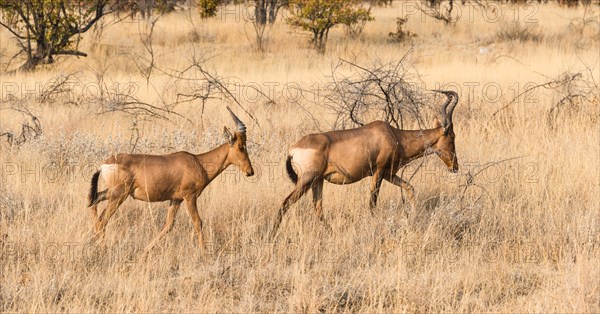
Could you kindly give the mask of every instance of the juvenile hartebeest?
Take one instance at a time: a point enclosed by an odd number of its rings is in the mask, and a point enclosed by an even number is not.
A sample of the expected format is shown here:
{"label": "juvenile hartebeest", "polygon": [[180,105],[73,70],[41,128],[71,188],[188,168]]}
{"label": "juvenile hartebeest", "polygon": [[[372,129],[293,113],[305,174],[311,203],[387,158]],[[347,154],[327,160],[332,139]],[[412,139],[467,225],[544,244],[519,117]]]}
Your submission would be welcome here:
{"label": "juvenile hartebeest", "polygon": [[[172,229],[176,215],[181,203],[185,200],[187,209],[193,223],[201,251],[205,251],[202,233],[202,221],[199,216],[196,203],[197,199],[210,182],[231,164],[235,165],[247,176],[252,176],[254,171],[246,149],[246,128],[242,121],[227,107],[238,128],[233,134],[224,126],[224,133],[228,142],[204,154],[195,155],[188,152],[178,152],[166,155],[120,154],[106,159],[92,178],[89,199],[96,234],[94,238],[99,239],[103,237],[106,225],[117,209],[128,196],[148,202],[170,201],[166,221],[162,230],[150,243],[146,248],[145,253],[153,247]],[[108,199],[108,205],[98,219],[97,210],[98,203]],[[104,180],[108,188],[98,193],[98,182],[100,175]]]}
{"label": "juvenile hartebeest", "polygon": [[[371,185],[370,209],[375,208],[382,180],[385,180],[404,189],[407,193],[409,199],[413,199],[413,187],[396,175],[397,170],[413,160],[435,152],[452,172],[458,172],[458,164],[455,148],[455,135],[453,129],[452,116],[454,109],[458,102],[458,94],[452,91],[437,91],[449,97],[441,109],[443,124],[436,118],[434,128],[425,130],[399,130],[382,121],[376,121],[358,128],[307,135],[290,148],[286,164],[286,169],[291,180],[296,184],[295,188],[284,201],[277,214],[271,236],[274,237],[284,214],[290,206],[299,200],[311,187],[315,212],[320,220],[325,223],[322,208],[322,193],[324,180],[337,184],[349,184],[359,181],[368,176],[372,176]],[[298,175],[294,169],[294,165],[299,171]]]}

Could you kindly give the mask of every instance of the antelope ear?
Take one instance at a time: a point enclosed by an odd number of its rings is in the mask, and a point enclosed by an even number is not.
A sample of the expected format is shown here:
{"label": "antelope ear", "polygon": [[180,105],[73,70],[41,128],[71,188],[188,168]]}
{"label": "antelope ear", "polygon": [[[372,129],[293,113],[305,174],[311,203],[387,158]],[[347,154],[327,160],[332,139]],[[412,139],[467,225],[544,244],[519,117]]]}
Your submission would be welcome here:
{"label": "antelope ear", "polygon": [[438,118],[434,118],[433,124],[435,129],[436,128],[441,127],[441,123]]}
{"label": "antelope ear", "polygon": [[230,146],[234,146],[233,145],[235,141],[234,139],[235,139],[234,135],[230,132],[226,126],[224,128],[224,135],[230,145]]}

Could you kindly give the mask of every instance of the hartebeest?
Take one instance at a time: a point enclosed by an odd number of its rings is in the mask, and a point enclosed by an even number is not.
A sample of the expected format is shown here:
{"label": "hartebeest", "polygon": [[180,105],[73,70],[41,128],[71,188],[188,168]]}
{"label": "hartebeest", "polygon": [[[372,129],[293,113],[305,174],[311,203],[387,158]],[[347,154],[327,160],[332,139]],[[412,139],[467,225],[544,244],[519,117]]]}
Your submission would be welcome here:
{"label": "hartebeest", "polygon": [[[198,213],[196,200],[209,183],[231,164],[235,165],[247,176],[252,176],[254,171],[246,149],[246,128],[242,121],[227,107],[238,128],[233,134],[224,126],[224,133],[228,142],[206,153],[197,155],[186,152],[178,152],[166,155],[120,154],[104,160],[99,169],[92,177],[89,198],[89,203],[96,233],[95,239],[103,238],[106,225],[117,209],[128,196],[148,202],[170,201],[165,224],[162,230],[150,243],[146,248],[146,253],[153,247],[172,229],[176,215],[181,203],[185,200],[187,209],[193,223],[201,251],[205,251],[202,233],[202,221]],[[98,203],[108,199],[108,205],[99,218],[97,214]],[[100,175],[104,180],[108,188],[98,193],[98,182]]]}
{"label": "hartebeest", "polygon": [[[322,193],[324,180],[337,184],[349,184],[359,181],[368,176],[372,176],[371,185],[370,209],[375,208],[381,184],[384,179],[404,189],[411,200],[413,199],[413,187],[396,175],[397,170],[413,160],[435,152],[452,172],[458,172],[458,164],[455,148],[455,135],[453,129],[452,116],[454,109],[458,102],[458,94],[452,91],[435,91],[447,95],[447,100],[441,108],[443,124],[436,118],[434,128],[425,130],[403,130],[395,128],[382,121],[376,121],[358,128],[307,135],[290,148],[286,164],[286,169],[291,180],[296,184],[295,188],[284,201],[277,214],[271,236],[275,236],[283,216],[290,206],[301,198],[308,190],[312,189],[315,212],[320,220],[325,223],[322,208]],[[296,174],[294,167],[298,170]]]}

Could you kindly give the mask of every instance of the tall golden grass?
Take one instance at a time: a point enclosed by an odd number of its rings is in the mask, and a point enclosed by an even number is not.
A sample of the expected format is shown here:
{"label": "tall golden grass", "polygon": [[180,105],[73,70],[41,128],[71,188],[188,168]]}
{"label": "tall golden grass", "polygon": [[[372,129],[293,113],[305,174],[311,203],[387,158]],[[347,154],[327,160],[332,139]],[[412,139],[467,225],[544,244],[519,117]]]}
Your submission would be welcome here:
{"label": "tall golden grass", "polygon": [[[81,45],[88,58],[64,58],[33,73],[2,74],[2,108],[25,107],[41,119],[44,135],[17,148],[2,144],[0,199],[0,311],[5,312],[174,312],[600,312],[599,98],[584,100],[562,107],[555,116],[547,114],[560,97],[554,90],[541,88],[525,94],[505,109],[493,115],[526,87],[548,81],[566,71],[581,72],[585,79],[599,82],[597,24],[580,29],[571,24],[584,14],[583,8],[567,9],[550,4],[525,7],[501,6],[499,21],[485,20],[477,9],[472,20],[465,16],[452,28],[420,15],[410,16],[406,28],[417,34],[412,43],[392,43],[387,40],[397,17],[405,14],[405,2],[395,2],[394,6],[374,9],[375,21],[368,24],[359,39],[348,39],[342,28],[332,30],[325,55],[316,54],[307,43],[307,35],[279,21],[268,33],[266,52],[254,49],[252,25],[230,14],[207,20],[183,12],[159,17],[153,37],[156,68],[147,81],[136,65],[149,56],[140,39],[146,22],[137,21],[107,26],[98,38],[87,33]],[[350,186],[325,185],[324,200],[325,218],[333,225],[330,232],[315,218],[309,194],[291,209],[274,244],[264,239],[276,210],[292,187],[283,170],[287,148],[308,133],[329,129],[334,116],[317,102],[294,103],[286,93],[285,84],[296,83],[305,88],[328,83],[331,68],[341,58],[365,65],[396,61],[413,47],[409,58],[424,80],[424,88],[459,87],[461,98],[454,116],[460,174],[449,174],[436,156],[427,157],[411,181],[416,191],[416,208],[412,212],[397,187],[384,183],[376,213],[371,217],[368,207],[368,180]],[[135,96],[158,107],[176,102],[175,81],[162,71],[188,67],[194,59],[204,59],[208,71],[247,85],[257,83],[266,93],[271,85],[273,102],[236,91],[243,106],[255,115],[256,121],[234,106],[248,126],[251,158],[259,174],[248,180],[232,167],[213,182],[198,200],[210,254],[199,255],[190,219],[180,210],[174,229],[145,260],[140,251],[163,226],[167,204],[126,201],[108,227],[104,247],[88,244],[92,229],[86,206],[90,175],[100,161],[111,154],[131,151],[156,154],[184,150],[201,153],[223,142],[222,125],[232,125],[221,99],[207,101],[204,111],[198,101],[168,108],[188,119],[170,113],[169,120],[134,118],[122,112],[100,114],[99,103],[88,101],[102,83],[111,88],[135,87]],[[70,91],[41,103],[37,97],[49,81],[74,72],[77,81]],[[13,110],[1,110],[0,130],[17,132],[27,117]],[[535,40],[506,40],[498,32],[515,26],[540,37]],[[0,32],[0,53],[3,66],[16,51],[7,31]],[[421,162],[415,162],[403,176],[409,177]],[[466,179],[481,170],[471,182]]]}

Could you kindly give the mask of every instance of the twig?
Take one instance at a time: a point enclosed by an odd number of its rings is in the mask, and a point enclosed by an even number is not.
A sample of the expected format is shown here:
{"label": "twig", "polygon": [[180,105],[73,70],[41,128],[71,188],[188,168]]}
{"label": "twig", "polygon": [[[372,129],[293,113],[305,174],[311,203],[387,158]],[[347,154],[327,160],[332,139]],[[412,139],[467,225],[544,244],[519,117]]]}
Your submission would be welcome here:
{"label": "twig", "polygon": [[18,108],[12,107],[10,108],[4,108],[0,109],[0,110],[13,110],[23,114],[24,115],[29,116],[33,124],[33,126],[28,123],[30,122],[22,122],[21,126],[20,135],[15,135],[14,133],[7,131],[0,134],[0,137],[6,137],[8,144],[12,147],[16,146],[20,146],[25,143],[29,140],[39,138],[43,133],[41,124],[38,118],[26,108]]}
{"label": "twig", "polygon": [[[407,117],[415,119],[421,128],[424,124],[421,109],[429,103],[426,96],[415,87],[421,80],[419,75],[408,61],[413,48],[411,48],[397,62],[384,64],[380,62],[370,68],[342,58],[332,69],[331,79],[333,88],[324,91],[328,104],[324,105],[336,115],[335,127],[358,126],[364,125],[366,121],[371,121],[375,118],[381,119],[398,128],[403,128]],[[351,70],[358,70],[349,74],[340,75],[343,65],[348,65]]]}
{"label": "twig", "polygon": [[581,77],[581,73],[577,73],[573,74],[563,74],[560,78],[556,79],[540,84],[534,86],[526,89],[517,95],[507,104],[501,108],[495,111],[491,116],[494,117],[501,111],[507,108],[513,104],[523,95],[533,90],[540,88],[550,88],[553,86],[566,84]]}
{"label": "twig", "polygon": [[[458,186],[464,188],[459,201],[462,202],[463,198],[464,198],[465,194],[469,187],[473,186],[477,187],[481,189],[492,199],[490,193],[481,185],[476,183],[475,180],[476,177],[485,170],[493,166],[506,162],[513,160],[520,159],[526,157],[526,154],[521,156],[517,156],[504,159],[497,161],[491,162],[485,163],[487,164],[482,165],[480,169],[474,173],[471,173],[469,170],[465,175],[466,177],[465,184]],[[477,201],[482,197],[480,196]]]}

